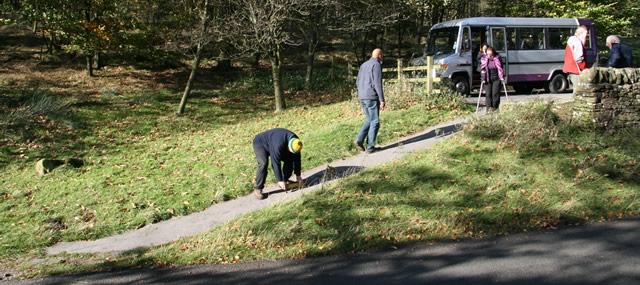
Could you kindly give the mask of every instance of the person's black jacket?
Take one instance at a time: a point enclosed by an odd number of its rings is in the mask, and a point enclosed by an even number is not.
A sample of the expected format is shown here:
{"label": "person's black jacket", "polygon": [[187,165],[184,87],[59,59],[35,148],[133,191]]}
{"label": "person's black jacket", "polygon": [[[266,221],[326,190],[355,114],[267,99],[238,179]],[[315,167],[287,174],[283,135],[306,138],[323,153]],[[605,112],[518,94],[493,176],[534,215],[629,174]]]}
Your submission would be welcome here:
{"label": "person's black jacket", "polygon": [[633,63],[632,52],[631,48],[627,45],[623,43],[613,43],[610,50],[608,63],[608,67],[620,68],[631,67]]}
{"label": "person's black jacket", "polygon": [[275,128],[270,130],[260,133],[254,138],[254,144],[263,148],[268,152],[271,159],[273,171],[277,181],[283,181],[284,177],[281,167],[281,162],[293,164],[294,172],[297,176],[301,174],[301,155],[299,152],[295,154],[291,153],[288,148],[288,143],[291,138],[299,138],[296,134],[284,128]]}

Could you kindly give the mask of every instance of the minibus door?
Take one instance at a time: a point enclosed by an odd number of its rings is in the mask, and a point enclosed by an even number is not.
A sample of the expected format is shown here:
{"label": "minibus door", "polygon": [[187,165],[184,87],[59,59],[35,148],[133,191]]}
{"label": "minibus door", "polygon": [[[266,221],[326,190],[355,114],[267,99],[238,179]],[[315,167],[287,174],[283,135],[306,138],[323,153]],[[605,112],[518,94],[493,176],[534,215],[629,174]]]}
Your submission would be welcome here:
{"label": "minibus door", "polygon": [[506,27],[487,27],[487,37],[489,45],[491,46],[500,54],[505,76],[504,80],[506,84],[508,82],[509,66],[508,51],[508,47],[506,37]]}

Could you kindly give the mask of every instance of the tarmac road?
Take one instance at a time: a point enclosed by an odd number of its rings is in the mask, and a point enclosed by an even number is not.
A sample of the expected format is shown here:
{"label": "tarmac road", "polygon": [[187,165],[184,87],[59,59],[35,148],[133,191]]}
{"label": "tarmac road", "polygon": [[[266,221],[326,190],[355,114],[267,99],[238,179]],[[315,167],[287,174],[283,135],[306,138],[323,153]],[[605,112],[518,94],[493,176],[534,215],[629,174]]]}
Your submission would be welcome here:
{"label": "tarmac road", "polygon": [[623,285],[640,284],[640,218],[575,227],[546,232],[528,233],[477,240],[416,245],[404,248],[357,254],[293,260],[256,262],[233,265],[211,265],[156,269],[143,269],[47,278],[34,280],[10,281],[4,284],[32,285],[85,284],[300,284],[308,285],[323,284],[337,285],[342,284],[533,284],[539,285],[550,284],[618,284]]}

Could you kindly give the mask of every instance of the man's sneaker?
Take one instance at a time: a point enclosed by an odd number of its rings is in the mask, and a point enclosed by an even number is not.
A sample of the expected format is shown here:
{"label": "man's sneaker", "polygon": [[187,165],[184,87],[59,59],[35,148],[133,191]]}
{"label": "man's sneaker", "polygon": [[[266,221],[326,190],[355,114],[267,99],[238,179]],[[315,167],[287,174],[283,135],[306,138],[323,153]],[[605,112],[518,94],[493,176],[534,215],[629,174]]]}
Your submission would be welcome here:
{"label": "man's sneaker", "polygon": [[362,142],[354,141],[354,145],[357,146],[355,147],[361,151],[365,151],[365,148]]}
{"label": "man's sneaker", "polygon": [[266,195],[261,192],[263,191],[256,189],[254,191],[255,198],[259,200],[262,200],[266,198]]}
{"label": "man's sneaker", "polygon": [[366,150],[367,155],[368,154],[371,154],[375,152],[380,151],[380,148],[376,147],[372,147],[372,148]]}

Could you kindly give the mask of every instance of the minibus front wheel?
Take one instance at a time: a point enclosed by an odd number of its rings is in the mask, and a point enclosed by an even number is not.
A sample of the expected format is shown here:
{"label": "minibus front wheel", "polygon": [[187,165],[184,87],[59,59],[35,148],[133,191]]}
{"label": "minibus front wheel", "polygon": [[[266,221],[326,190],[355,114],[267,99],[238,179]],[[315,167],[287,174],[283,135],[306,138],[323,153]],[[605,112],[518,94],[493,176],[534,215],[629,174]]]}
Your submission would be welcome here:
{"label": "minibus front wheel", "polygon": [[470,88],[469,83],[466,77],[458,75],[453,78],[451,82],[452,82],[452,86],[454,90],[464,96],[469,96],[470,94]]}

